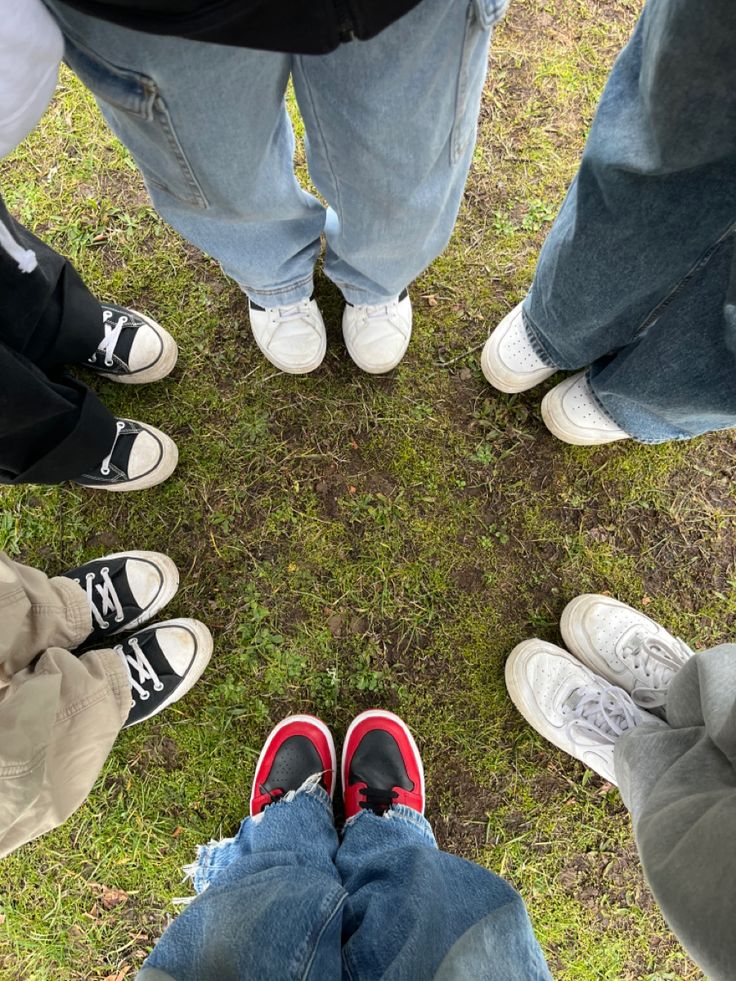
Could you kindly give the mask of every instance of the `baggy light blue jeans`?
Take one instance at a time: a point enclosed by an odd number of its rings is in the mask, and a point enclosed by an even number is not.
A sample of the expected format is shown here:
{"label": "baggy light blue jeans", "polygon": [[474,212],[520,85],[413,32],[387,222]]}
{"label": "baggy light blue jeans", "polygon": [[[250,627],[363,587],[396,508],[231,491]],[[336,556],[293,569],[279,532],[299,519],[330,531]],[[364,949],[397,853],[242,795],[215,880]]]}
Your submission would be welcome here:
{"label": "baggy light blue jeans", "polygon": [[[191,242],[215,258],[257,304],[272,308],[309,297],[323,232],[326,240],[325,271],[352,304],[375,304],[396,296],[445,248],[455,223],[473,150],[491,30],[509,0],[426,0],[370,41],[349,43],[324,56],[295,56],[143,34],[81,14],[59,0],[47,0],[66,37],[66,61],[97,98],[106,120],[136,158],[157,211]],[[329,207],[301,189],[293,170],[294,137],[284,98],[290,75],[305,128],[307,159],[312,180]]]}
{"label": "baggy light blue jeans", "polygon": [[242,981],[247,978],[268,981],[365,981],[381,979],[396,981],[549,981],[550,976],[520,896],[504,880],[472,863],[439,851],[427,820],[409,808],[399,805],[382,818],[365,810],[347,823],[341,845],[333,823],[331,805],[326,793],[318,786],[269,806],[259,818],[245,820],[235,838],[201,847],[192,874],[198,895],[165,932],[138,974],[138,981]]}
{"label": "baggy light blue jeans", "polygon": [[654,443],[691,437],[736,425],[736,167],[736,4],[731,0],[649,0],[632,38],[616,62],[602,96],[577,175],[541,253],[532,287],[523,307],[526,326],[537,352],[549,363],[570,370],[590,366],[589,381],[596,398],[617,424],[641,442]]}

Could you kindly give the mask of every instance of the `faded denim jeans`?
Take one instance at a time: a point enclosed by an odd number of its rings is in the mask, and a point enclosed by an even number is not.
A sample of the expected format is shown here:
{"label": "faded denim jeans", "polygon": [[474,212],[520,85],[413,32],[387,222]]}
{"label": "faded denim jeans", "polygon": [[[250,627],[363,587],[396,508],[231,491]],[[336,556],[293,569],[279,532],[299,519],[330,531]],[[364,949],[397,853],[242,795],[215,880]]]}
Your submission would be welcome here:
{"label": "faded denim jeans", "polygon": [[[509,0],[426,0],[370,41],[347,43],[328,55],[296,56],[141,34],[77,12],[59,0],[47,0],[66,37],[66,61],[97,97],[105,118],[136,159],[158,212],[192,243],[215,258],[257,304],[271,308],[309,298],[323,232],[326,240],[325,271],[352,304],[376,304],[396,296],[445,248],[454,225],[472,156],[491,31]],[[284,98],[290,76],[305,127],[307,158],[311,179],[329,207],[301,188],[293,171],[294,137]]]}
{"label": "faded denim jeans", "polygon": [[398,805],[382,818],[364,810],[347,823],[341,843],[333,824],[331,805],[322,787],[312,787],[271,805],[257,819],[246,818],[235,838],[201,847],[191,874],[198,896],[167,929],[140,971],[137,981],[239,981],[243,979],[318,981],[389,979],[396,981],[550,981],[550,976],[520,896],[502,878],[472,863],[439,851],[428,822],[412,809]]}
{"label": "faded denim jeans", "polygon": [[615,422],[639,441],[653,443],[693,437],[701,433],[736,426],[736,252],[733,235],[736,219],[736,4],[731,0],[649,0],[632,38],[616,62],[601,99],[577,175],[541,253],[531,291],[523,306],[526,326],[537,352],[549,363],[568,370],[589,367],[589,382],[596,397]]}

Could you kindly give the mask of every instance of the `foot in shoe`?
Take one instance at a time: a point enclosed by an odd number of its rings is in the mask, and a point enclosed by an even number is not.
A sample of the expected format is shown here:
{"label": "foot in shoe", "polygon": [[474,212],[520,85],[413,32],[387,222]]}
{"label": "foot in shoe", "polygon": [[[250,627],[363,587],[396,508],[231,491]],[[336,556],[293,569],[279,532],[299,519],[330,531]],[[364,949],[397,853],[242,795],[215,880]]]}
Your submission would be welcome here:
{"label": "foot in shoe", "polygon": [[603,595],[584,594],[571,601],[562,612],[560,628],[567,647],[584,664],[597,674],[628,692],[639,707],[652,711],[662,708],[665,704],[667,691],[674,676],[694,653],[689,647],[644,614],[621,602]]}
{"label": "foot in shoe", "polygon": [[133,310],[110,304],[103,303],[103,334],[97,349],[85,365],[109,380],[130,384],[142,384],[157,381],[167,376],[174,368],[178,355],[178,348],[172,336],[153,320]]}
{"label": "foot in shoe", "polygon": [[534,350],[524,324],[522,312],[522,303],[519,303],[499,324],[488,337],[481,356],[481,367],[486,380],[498,390],[508,393],[515,393],[524,391],[534,387],[555,373],[559,369],[546,363]]}
{"label": "foot in shoe", "polygon": [[133,629],[150,620],[173,598],[179,586],[179,575],[175,564],[165,554],[149,551],[131,551],[112,554],[88,562],[62,574],[85,589],[92,616],[92,630],[88,642],[97,643],[114,634]]}
{"label": "foot in shoe", "polygon": [[252,817],[262,813],[265,808],[312,781],[322,786],[332,799],[334,792],[336,765],[336,755],[333,737],[327,726],[318,718],[308,715],[294,715],[286,718],[276,725],[267,738],[257,762],[250,800],[250,813]]}
{"label": "foot in shoe", "polygon": [[178,461],[178,451],[175,443],[166,435],[154,427],[126,419],[117,419],[115,436],[110,451],[100,464],[73,481],[82,486],[113,491],[132,491],[151,487],[167,479],[175,469]]}
{"label": "foot in shoe", "polygon": [[507,688],[515,706],[533,728],[553,744],[582,762],[612,784],[616,784],[614,768],[614,749],[619,737],[637,726],[661,727],[667,723],[639,708],[623,689],[613,686],[583,665],[567,651],[541,640],[533,639],[520,644],[511,653],[506,663],[505,674]]}
{"label": "foot in shoe", "polygon": [[327,343],[325,326],[319,308],[312,298],[289,305],[271,308],[264,308],[249,300],[249,312],[252,334],[260,350],[271,363],[282,371],[293,374],[305,374],[317,369],[324,359]]}
{"label": "foot in shoe", "polygon": [[567,379],[549,391],[542,401],[541,407],[543,419],[548,429],[560,440],[575,445],[599,445],[630,438],[630,434],[619,428],[616,424],[599,405],[592,393],[584,371]]}
{"label": "foot in shoe", "polygon": [[408,292],[404,290],[398,297],[378,305],[354,305],[347,303],[343,313],[342,326],[344,341],[349,354],[356,365],[368,373],[379,374],[390,371],[401,362],[409,345],[412,329],[412,307]]}
{"label": "foot in shoe", "polygon": [[210,659],[213,647],[212,635],[204,624],[194,619],[180,618],[151,625],[129,636],[114,648],[125,665],[131,685],[131,707],[124,729],[157,714],[169,705],[183,697],[193,686],[202,674]]}
{"label": "foot in shoe", "polygon": [[405,723],[397,715],[381,710],[370,710],[356,717],[351,724],[345,738],[342,761],[342,778],[345,818],[349,819],[364,810],[369,810],[381,817],[393,806],[402,804],[424,815],[425,799],[424,774],[422,760],[414,738]]}

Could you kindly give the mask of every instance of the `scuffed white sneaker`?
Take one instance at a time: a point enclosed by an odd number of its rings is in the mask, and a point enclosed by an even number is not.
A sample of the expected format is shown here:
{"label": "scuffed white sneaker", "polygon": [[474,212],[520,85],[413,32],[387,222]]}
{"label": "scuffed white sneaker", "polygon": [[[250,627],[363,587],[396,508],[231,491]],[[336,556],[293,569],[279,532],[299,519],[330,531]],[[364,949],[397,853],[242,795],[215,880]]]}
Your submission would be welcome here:
{"label": "scuffed white sneaker", "polygon": [[266,358],[281,371],[292,374],[305,374],[317,369],[325,357],[327,342],[325,326],[319,308],[314,300],[307,299],[293,304],[271,308],[263,308],[249,300],[249,311],[251,330],[257,345]]}
{"label": "scuffed white sneaker", "polygon": [[173,473],[178,461],[178,451],[175,443],[164,433],[152,426],[128,419],[118,418],[113,443],[107,456],[97,465],[73,481],[82,486],[113,491],[130,491],[150,488],[164,481]]}
{"label": "scuffed white sneaker", "polygon": [[103,377],[123,384],[144,384],[159,380],[170,374],[177,362],[178,348],[172,336],[154,320],[134,310],[102,302],[102,334],[97,350],[86,362],[87,367]]}
{"label": "scuffed white sneaker", "polygon": [[509,312],[492,332],[486,342],[481,355],[481,367],[486,380],[495,388],[506,393],[516,393],[525,391],[539,384],[559,370],[546,364],[533,349],[523,322],[521,302]]}
{"label": "scuffed white sneaker", "polygon": [[398,365],[404,356],[410,341],[412,329],[412,307],[408,293],[405,289],[397,298],[378,305],[354,305],[346,304],[342,321],[343,336],[347,350],[355,364],[367,373],[380,374],[390,371]]}
{"label": "scuffed white sneaker", "polygon": [[630,438],[630,434],[619,428],[611,418],[600,408],[591,391],[586,376],[586,372],[582,371],[557,385],[546,394],[541,404],[542,417],[546,426],[552,434],[562,441],[575,445],[599,445]]}
{"label": "scuffed white sneaker", "polygon": [[612,784],[616,784],[614,768],[614,748],[619,737],[637,726],[660,727],[667,725],[662,720],[639,708],[625,691],[611,685],[579,662],[568,652],[544,641],[533,639],[521,643],[511,652],[505,667],[506,684],[512,700],[519,711],[534,729],[556,746],[582,762]]}
{"label": "scuffed white sneaker", "polygon": [[665,703],[667,690],[674,676],[694,653],[689,647],[644,614],[613,598],[595,594],[583,594],[572,600],[562,612],[560,627],[566,645],[575,656],[592,670],[629,693],[636,704],[650,711],[661,708]]}

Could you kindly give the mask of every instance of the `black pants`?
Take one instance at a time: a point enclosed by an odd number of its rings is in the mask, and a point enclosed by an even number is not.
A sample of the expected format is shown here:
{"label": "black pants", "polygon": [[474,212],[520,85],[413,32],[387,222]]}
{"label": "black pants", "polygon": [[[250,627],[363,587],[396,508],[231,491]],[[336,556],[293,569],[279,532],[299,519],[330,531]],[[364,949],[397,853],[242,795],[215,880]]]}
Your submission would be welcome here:
{"label": "black pants", "polygon": [[65,374],[64,365],[82,363],[95,352],[102,334],[102,310],[97,300],[89,292],[69,262],[11,219],[0,197],[0,218],[20,244],[35,251],[39,265],[32,273],[21,273],[15,261],[0,246],[0,483],[13,484],[33,483],[52,484],[77,477],[101,462],[109,450],[115,436],[115,418],[86,386]]}

